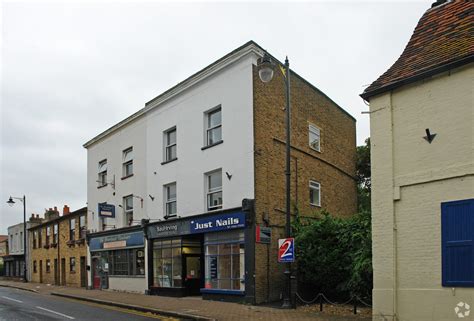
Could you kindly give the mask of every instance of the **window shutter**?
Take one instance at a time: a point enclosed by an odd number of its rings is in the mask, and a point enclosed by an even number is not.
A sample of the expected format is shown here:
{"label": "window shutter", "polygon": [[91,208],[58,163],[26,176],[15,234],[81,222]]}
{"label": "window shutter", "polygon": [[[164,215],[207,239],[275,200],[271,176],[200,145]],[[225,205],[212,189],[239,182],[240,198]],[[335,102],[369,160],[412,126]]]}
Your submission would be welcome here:
{"label": "window shutter", "polygon": [[442,286],[474,287],[474,199],[441,203],[442,244]]}

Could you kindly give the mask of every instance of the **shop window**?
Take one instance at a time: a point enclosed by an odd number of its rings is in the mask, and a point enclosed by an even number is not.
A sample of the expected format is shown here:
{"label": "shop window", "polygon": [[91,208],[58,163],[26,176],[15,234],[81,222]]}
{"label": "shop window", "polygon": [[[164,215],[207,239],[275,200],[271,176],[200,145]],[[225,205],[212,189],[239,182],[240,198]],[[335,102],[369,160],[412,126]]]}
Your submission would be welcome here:
{"label": "shop window", "polygon": [[75,272],[76,270],[76,262],[75,257],[70,257],[70,272]]}
{"label": "shop window", "polygon": [[97,184],[98,182],[98,187],[106,186],[107,184],[107,160],[102,160],[98,165],[98,177]]}
{"label": "shop window", "polygon": [[70,225],[69,223],[69,232],[70,230],[69,236],[69,240],[71,240],[71,241],[75,239],[75,222],[76,220],[74,218],[69,221]]}
{"label": "shop window", "polygon": [[319,182],[314,181],[310,181],[309,184],[309,192],[310,204],[316,206],[321,206],[321,187]]}
{"label": "shop window", "polygon": [[182,248],[181,239],[173,239],[171,240],[155,240],[153,243],[153,285],[156,287],[183,287],[182,274]]}
{"label": "shop window", "polygon": [[123,151],[123,167],[122,165],[123,171],[123,178],[129,177],[129,176],[133,175],[133,148],[131,147]]}
{"label": "shop window", "polygon": [[125,215],[125,225],[132,225],[133,221],[133,195],[129,195],[123,198],[123,207]]}
{"label": "shop window", "polygon": [[132,276],[140,276],[145,274],[145,266],[144,249],[130,249],[107,251],[101,252],[101,255],[105,263],[109,263],[109,275]]}
{"label": "shop window", "polygon": [[170,183],[172,184],[165,185],[165,218],[176,216],[177,212],[177,187],[176,183]]}
{"label": "shop window", "polygon": [[222,170],[218,170],[213,172],[206,174],[207,196],[207,210],[210,211],[222,208],[223,199],[222,186]]}
{"label": "shop window", "polygon": [[210,146],[215,145],[222,142],[222,124],[221,109],[220,107],[205,113],[206,129],[206,146]]}
{"label": "shop window", "polygon": [[211,233],[205,235],[205,287],[209,289],[220,289],[245,291],[245,259],[244,232],[240,230],[237,231]]}
{"label": "shop window", "polygon": [[164,132],[164,148],[165,146],[164,155],[164,162],[170,162],[176,159],[177,159],[177,132],[176,127],[173,128],[168,130]]}

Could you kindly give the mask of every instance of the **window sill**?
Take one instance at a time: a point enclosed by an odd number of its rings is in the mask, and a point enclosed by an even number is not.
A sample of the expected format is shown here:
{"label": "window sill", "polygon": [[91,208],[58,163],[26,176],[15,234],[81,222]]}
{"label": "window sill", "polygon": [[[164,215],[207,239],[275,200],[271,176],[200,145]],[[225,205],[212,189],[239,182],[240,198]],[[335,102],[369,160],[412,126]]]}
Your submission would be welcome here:
{"label": "window sill", "polygon": [[133,176],[134,175],[132,172],[132,174],[122,177],[121,180],[124,180],[128,178]]}
{"label": "window sill", "polygon": [[162,162],[161,165],[164,165],[172,162],[177,160],[179,158],[175,157],[177,158],[173,158],[173,159]]}
{"label": "window sill", "polygon": [[310,203],[310,206],[315,207],[321,208],[323,206],[319,205]]}
{"label": "window sill", "polygon": [[233,290],[219,289],[215,289],[201,288],[200,291],[201,293],[218,294],[240,295],[245,295],[245,291],[239,290]]}
{"label": "window sill", "polygon": [[201,150],[205,150],[209,148],[214,147],[214,146],[222,144],[225,141],[221,140],[217,142],[210,145],[205,146],[201,148]]}
{"label": "window sill", "polygon": [[77,271],[71,271],[68,273],[73,274],[77,273],[75,272]]}
{"label": "window sill", "polygon": [[107,184],[102,184],[104,185],[97,186],[97,189],[99,189],[103,188],[107,186]]}
{"label": "window sill", "polygon": [[176,218],[177,216],[177,214],[174,214],[170,215],[164,216],[164,219],[167,220],[172,218]]}
{"label": "window sill", "polygon": [[322,153],[320,148],[319,150],[314,148],[310,146],[309,145],[310,150],[316,152],[320,153],[321,154]]}

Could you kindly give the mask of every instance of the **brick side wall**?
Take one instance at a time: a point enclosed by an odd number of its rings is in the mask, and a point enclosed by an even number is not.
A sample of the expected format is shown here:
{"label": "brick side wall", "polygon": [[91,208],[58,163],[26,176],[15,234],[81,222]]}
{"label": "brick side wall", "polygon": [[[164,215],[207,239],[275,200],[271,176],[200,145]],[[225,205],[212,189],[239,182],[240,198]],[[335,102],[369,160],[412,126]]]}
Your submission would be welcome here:
{"label": "brick side wall", "polygon": [[[81,256],[86,262],[87,252],[87,244],[83,241],[78,241],[81,239],[80,232],[80,216],[85,215],[87,220],[86,211],[75,212],[67,215],[67,218],[61,218],[58,220],[53,220],[36,228],[29,230],[30,236],[29,246],[31,257],[29,264],[32,274],[32,282],[40,282],[40,276],[42,273],[42,283],[49,284],[56,284],[55,279],[55,259],[57,259],[58,279],[61,285],[81,287]],[[42,247],[33,249],[33,232],[41,229]],[[76,218],[74,242],[69,242],[69,223],[72,218]],[[51,246],[53,242],[53,225],[59,222],[58,233],[58,245],[55,247]],[[46,241],[46,227],[51,226],[50,247],[45,249]],[[70,272],[70,258],[75,256],[75,272]],[[46,265],[49,258],[51,266],[50,272],[47,272]],[[34,261],[36,261],[37,267],[37,272],[33,270]],[[61,263],[64,258],[64,268],[61,267]],[[62,275],[62,271],[65,271],[65,278]],[[42,272],[40,265],[42,263]],[[65,279],[65,284],[62,282]]]}
{"label": "brick side wall", "polygon": [[[335,215],[346,217],[355,213],[357,200],[355,179],[356,135],[355,121],[327,97],[298,76],[293,74],[291,78],[291,102],[292,106],[291,125],[292,134],[291,171],[291,193],[292,207],[297,206],[300,215],[313,216],[323,208]],[[260,80],[255,66],[253,75],[255,156],[255,178],[256,224],[266,225],[262,217],[268,217],[268,224],[272,229],[272,245],[256,244],[256,303],[278,300],[284,287],[283,264],[277,262],[277,240],[285,236],[285,119],[285,85],[283,77],[279,70],[275,71],[274,79],[265,85]],[[309,145],[308,128],[310,122],[321,129],[321,153],[311,149]],[[309,204],[309,180],[318,181],[321,185],[321,208]]]}

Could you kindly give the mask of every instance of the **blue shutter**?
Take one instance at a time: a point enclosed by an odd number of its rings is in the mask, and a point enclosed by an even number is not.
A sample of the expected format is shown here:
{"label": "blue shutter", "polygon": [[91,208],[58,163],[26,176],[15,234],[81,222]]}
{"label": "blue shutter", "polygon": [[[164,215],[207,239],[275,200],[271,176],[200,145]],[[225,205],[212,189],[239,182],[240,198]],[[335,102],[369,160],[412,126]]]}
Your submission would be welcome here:
{"label": "blue shutter", "polygon": [[474,287],[474,199],[464,200],[441,203],[442,252],[442,286],[469,287]]}

